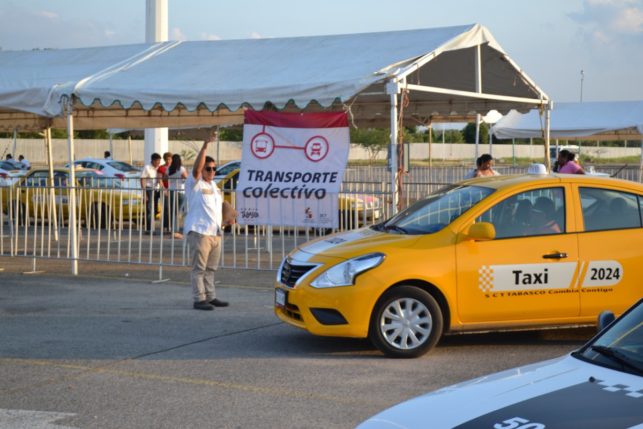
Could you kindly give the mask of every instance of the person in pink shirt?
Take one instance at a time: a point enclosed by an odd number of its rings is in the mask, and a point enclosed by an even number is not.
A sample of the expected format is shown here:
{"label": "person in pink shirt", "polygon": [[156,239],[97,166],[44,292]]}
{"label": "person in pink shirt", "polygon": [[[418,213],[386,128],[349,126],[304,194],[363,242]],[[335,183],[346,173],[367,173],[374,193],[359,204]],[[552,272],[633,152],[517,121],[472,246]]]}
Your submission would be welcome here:
{"label": "person in pink shirt", "polygon": [[559,152],[557,161],[559,166],[558,173],[567,174],[585,174],[585,172],[581,166],[575,161],[575,154],[565,149]]}

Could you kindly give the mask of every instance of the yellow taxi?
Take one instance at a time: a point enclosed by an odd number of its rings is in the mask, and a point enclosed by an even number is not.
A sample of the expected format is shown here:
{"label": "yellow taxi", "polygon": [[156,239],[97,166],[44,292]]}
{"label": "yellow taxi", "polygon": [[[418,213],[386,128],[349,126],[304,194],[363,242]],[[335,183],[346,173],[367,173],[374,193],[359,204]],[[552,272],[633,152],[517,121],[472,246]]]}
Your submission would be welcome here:
{"label": "yellow taxi", "polygon": [[275,285],[275,314],[282,320],[316,335],[367,338],[385,354],[395,357],[414,357],[425,353],[437,343],[443,333],[568,325],[595,324],[597,315],[604,310],[621,313],[643,296],[643,185],[631,181],[581,175],[535,174],[490,177],[469,180],[446,187],[416,203],[387,221],[370,227],[323,237],[298,246],[281,262]]}
{"label": "yellow taxi", "polygon": [[[77,205],[80,215],[79,219],[85,222],[88,226],[105,228],[109,224],[122,221],[141,221],[145,211],[141,192],[122,188],[125,182],[118,178],[104,176],[101,172],[90,169],[77,168],[75,171],[77,195]],[[69,209],[69,169],[54,168],[53,173],[53,186],[50,185],[49,169],[36,169],[31,171],[17,182],[14,187],[5,189],[3,197],[3,209],[10,218],[19,220],[21,224],[26,220],[33,222],[49,221],[54,219],[50,216],[56,213],[63,221],[68,217]],[[55,204],[56,211],[52,210],[52,204]]]}
{"label": "yellow taxi", "polygon": [[220,190],[224,193],[224,200],[230,204],[234,206],[234,193],[236,190],[237,184],[239,179],[240,169],[236,168],[219,177],[215,177],[215,181]]}

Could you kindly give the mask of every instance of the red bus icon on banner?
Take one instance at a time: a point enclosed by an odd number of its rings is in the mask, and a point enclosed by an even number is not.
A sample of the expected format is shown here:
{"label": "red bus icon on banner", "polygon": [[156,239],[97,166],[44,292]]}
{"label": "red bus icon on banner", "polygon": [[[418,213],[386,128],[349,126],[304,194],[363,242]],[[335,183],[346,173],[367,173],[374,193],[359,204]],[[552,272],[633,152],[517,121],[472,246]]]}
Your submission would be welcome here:
{"label": "red bus icon on banner", "polygon": [[318,162],[324,159],[328,155],[329,149],[329,144],[327,140],[322,136],[314,136],[309,139],[306,143],[304,147],[304,151],[307,159],[313,162]]}
{"label": "red bus icon on banner", "polygon": [[251,151],[254,156],[260,159],[265,159],[271,156],[275,149],[275,143],[273,137],[269,134],[264,132],[260,132],[253,137],[251,141]]}

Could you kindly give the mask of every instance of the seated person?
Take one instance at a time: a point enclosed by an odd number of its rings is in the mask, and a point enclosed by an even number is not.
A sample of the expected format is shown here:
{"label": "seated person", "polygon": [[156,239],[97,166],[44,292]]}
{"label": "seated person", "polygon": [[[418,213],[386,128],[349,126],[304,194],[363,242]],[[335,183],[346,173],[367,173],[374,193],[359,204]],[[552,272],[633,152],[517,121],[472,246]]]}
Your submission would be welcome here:
{"label": "seated person", "polygon": [[561,233],[560,227],[555,219],[555,207],[553,201],[546,197],[538,197],[534,205],[532,215],[532,223],[529,232],[531,235],[552,234]]}
{"label": "seated person", "polygon": [[511,217],[510,227],[504,236],[509,237],[526,236],[530,230],[531,220],[532,202],[528,199],[521,199],[516,204],[515,209]]}

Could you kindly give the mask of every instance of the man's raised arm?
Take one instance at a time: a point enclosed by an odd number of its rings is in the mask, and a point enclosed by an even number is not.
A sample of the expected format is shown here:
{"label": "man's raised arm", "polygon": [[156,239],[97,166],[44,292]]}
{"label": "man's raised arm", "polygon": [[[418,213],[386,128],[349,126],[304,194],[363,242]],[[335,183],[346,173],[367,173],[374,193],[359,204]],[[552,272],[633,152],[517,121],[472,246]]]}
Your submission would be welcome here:
{"label": "man's raised arm", "polygon": [[206,154],[207,150],[208,144],[212,142],[216,139],[217,135],[217,130],[211,130],[208,135],[205,139],[202,147],[197,156],[192,170],[192,174],[194,178],[198,180],[201,176],[202,171],[204,167]]}

